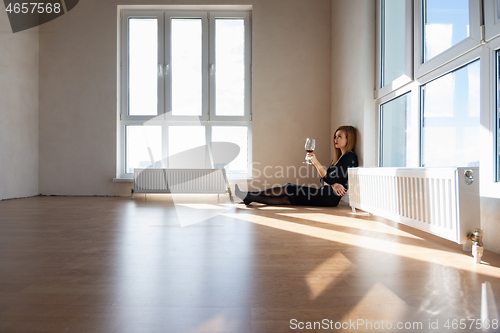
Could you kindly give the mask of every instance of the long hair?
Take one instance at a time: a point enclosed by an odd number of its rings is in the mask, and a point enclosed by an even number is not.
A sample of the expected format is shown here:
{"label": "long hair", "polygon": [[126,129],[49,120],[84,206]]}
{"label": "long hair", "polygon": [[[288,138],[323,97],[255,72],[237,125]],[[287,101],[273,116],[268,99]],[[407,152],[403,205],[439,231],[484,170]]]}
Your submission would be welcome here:
{"label": "long hair", "polygon": [[[354,152],[354,151],[356,144],[356,128],[352,126],[348,126],[344,125],[345,126],[340,126],[334,133],[334,137],[338,130],[339,131],[343,131],[346,135],[347,143],[346,148],[346,152]],[[342,152],[339,148],[335,148],[334,153],[334,158],[331,165],[336,165],[342,156]]]}

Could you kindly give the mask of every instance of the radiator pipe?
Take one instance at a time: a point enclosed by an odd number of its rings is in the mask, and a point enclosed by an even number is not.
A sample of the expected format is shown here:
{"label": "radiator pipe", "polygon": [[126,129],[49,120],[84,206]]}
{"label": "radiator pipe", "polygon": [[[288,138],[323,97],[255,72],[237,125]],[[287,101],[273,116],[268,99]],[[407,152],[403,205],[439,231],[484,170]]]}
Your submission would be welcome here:
{"label": "radiator pipe", "polygon": [[467,237],[468,240],[472,241],[472,254],[475,260],[475,263],[481,263],[481,259],[483,254],[483,244],[482,239],[484,235],[483,229],[475,228],[473,233],[468,234]]}

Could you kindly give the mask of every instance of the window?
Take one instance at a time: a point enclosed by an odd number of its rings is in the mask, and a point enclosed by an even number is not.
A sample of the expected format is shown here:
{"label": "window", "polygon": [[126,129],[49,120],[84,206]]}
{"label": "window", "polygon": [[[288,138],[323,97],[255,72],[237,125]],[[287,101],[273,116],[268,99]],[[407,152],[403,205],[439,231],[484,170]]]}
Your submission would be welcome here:
{"label": "window", "polygon": [[433,167],[453,166],[462,167],[468,166],[473,167],[479,167],[479,156],[481,144],[480,137],[480,101],[479,94],[480,70],[479,61],[476,61],[438,78],[426,84],[421,87],[422,101],[422,166]]}
{"label": "window", "polygon": [[416,24],[415,31],[415,73],[417,77],[429,72],[455,58],[459,55],[469,51],[480,45],[480,1],[474,0],[419,0],[415,1],[416,14],[415,19]]}
{"label": "window", "polygon": [[446,1],[440,0],[425,0],[423,3],[423,51],[423,62],[427,61],[462,41],[470,36],[469,13],[469,0],[450,0]]}
{"label": "window", "polygon": [[380,126],[381,130],[380,137],[380,166],[385,167],[407,167],[407,145],[408,147],[407,132],[409,124],[410,93],[407,93],[380,106]]}
{"label": "window", "polygon": [[500,0],[489,0],[484,2],[484,12],[485,34],[485,39],[489,41],[500,34]]}
{"label": "window", "polygon": [[379,33],[378,44],[379,81],[377,87],[378,95],[381,96],[393,89],[401,86],[411,81],[412,75],[412,58],[411,54],[412,34],[411,19],[412,11],[411,1],[393,0],[380,0],[378,9],[381,20],[378,26]]}
{"label": "window", "polygon": [[[395,12],[402,12],[402,4],[379,0],[378,22],[379,58],[377,62],[377,112],[379,116],[379,166],[385,166],[428,167],[479,167],[482,196],[500,198],[500,4],[500,0],[413,0],[413,44],[405,54],[406,62],[413,57],[413,76],[410,81],[400,85],[396,84],[397,80],[386,82],[390,72],[400,73],[401,65],[398,61],[383,61],[382,40],[387,37],[383,27],[390,25],[387,16]],[[391,37],[401,45],[401,38]],[[402,27],[402,22],[393,25]]]}
{"label": "window", "polygon": [[[119,135],[118,142],[119,149],[117,173],[121,178],[131,178],[134,168],[156,167],[173,168],[206,168],[223,167],[230,173],[246,176],[250,175],[251,155],[251,32],[250,11],[186,11],[183,5],[183,11],[165,10],[121,10],[121,74]],[[226,154],[224,158],[215,158],[222,155],[219,151],[235,146],[234,156]],[[217,142],[227,142],[226,146],[216,145]]]}

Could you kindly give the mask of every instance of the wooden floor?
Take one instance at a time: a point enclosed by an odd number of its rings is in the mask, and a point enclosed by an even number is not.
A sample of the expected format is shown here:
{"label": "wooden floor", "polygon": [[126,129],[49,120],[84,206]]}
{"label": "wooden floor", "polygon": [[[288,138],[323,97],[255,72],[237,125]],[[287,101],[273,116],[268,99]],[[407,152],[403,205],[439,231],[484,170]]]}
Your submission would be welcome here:
{"label": "wooden floor", "polygon": [[[470,253],[463,253],[459,246],[415,230],[380,219],[350,214],[348,205],[336,208],[243,206],[217,201],[217,197],[169,196],[138,196],[133,200],[126,198],[92,197],[38,197],[0,202],[0,332],[115,332],[119,333],[136,332],[232,332],[236,333],[299,332],[327,332],[343,326],[346,332],[485,332],[470,328],[473,319],[498,320],[500,307],[500,256],[486,251],[481,265],[474,265]],[[465,319],[466,329],[460,329],[460,319]],[[458,327],[453,329],[454,318]]]}

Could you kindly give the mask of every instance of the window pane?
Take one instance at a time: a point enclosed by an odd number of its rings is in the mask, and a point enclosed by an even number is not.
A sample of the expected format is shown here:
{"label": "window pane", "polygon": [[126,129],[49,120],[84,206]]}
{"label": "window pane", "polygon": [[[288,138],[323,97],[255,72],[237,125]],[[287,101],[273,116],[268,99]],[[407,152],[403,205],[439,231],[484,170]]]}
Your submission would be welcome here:
{"label": "window pane", "polygon": [[479,166],[480,137],[479,132],[480,128],[479,109],[480,105],[479,94],[479,75],[480,71],[479,60],[437,79],[423,86],[424,101],[423,108],[423,126],[422,130],[423,148],[422,165],[428,167],[435,167],[454,166],[458,167],[473,166]]}
{"label": "window pane", "polygon": [[133,168],[144,168],[153,167],[152,158],[154,162],[155,160],[154,167],[162,167],[161,161],[162,159],[162,146],[161,144],[162,130],[161,126],[126,126],[126,173],[134,173]]}
{"label": "window pane", "polygon": [[406,138],[407,126],[407,121],[408,109],[410,105],[410,94],[408,93],[382,105],[381,110],[381,167],[406,167],[407,164],[406,159],[407,136]]}
{"label": "window pane", "polygon": [[158,26],[157,19],[153,18],[130,18],[128,22],[129,24],[129,84],[129,115],[157,115],[158,111],[158,99],[157,95],[158,89],[158,77],[157,73],[158,55]]}
{"label": "window pane", "polygon": [[172,94],[172,115],[195,116],[202,116],[202,19],[171,19],[171,52]]}
{"label": "window pane", "polygon": [[406,5],[405,1],[399,0],[386,0],[382,2],[383,17],[382,26],[383,35],[382,33],[382,78],[381,87],[382,87],[405,74],[405,56],[406,36],[405,9]]}
{"label": "window pane", "polygon": [[423,13],[424,23],[424,62],[432,58],[450,48],[470,36],[469,25],[469,0],[424,0],[424,9]]}
{"label": "window pane", "polygon": [[[248,130],[247,126],[214,126],[212,129],[212,142],[228,142],[236,144],[240,149],[239,154],[225,167],[228,172],[235,173],[246,173],[248,169]],[[213,150],[214,158],[214,167],[219,168],[224,165],[218,165],[219,160],[215,157],[220,155],[220,152]],[[227,156],[223,156],[222,160],[226,160]],[[231,154],[226,151],[226,155]]]}
{"label": "window pane", "polygon": [[202,169],[207,167],[208,155],[206,146],[205,127],[203,126],[169,126],[168,145],[169,153],[169,160],[168,164],[169,168],[174,168]]}
{"label": "window pane", "polygon": [[216,70],[216,115],[221,116],[244,116],[245,88],[245,56],[244,52],[245,28],[243,19],[216,19],[215,24],[215,52],[216,62],[215,66]]}

